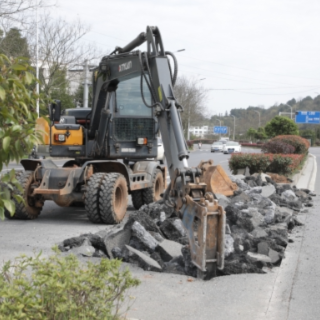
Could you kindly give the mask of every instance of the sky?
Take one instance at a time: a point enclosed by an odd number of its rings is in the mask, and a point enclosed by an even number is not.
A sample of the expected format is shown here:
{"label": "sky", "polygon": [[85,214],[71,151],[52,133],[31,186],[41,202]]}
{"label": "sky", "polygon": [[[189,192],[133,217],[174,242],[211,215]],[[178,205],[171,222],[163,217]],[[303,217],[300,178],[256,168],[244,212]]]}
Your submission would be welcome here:
{"label": "sky", "polygon": [[[250,106],[258,106],[268,108],[276,104],[285,103],[294,98],[298,100],[307,96],[315,97],[320,94],[320,1],[316,0],[199,0],[195,1],[185,0],[164,0],[160,1],[148,0],[118,0],[114,1],[104,0],[58,0],[56,7],[49,9],[55,14],[71,22],[77,18],[90,27],[90,31],[83,38],[84,43],[94,45],[107,54],[117,46],[124,46],[132,40],[140,33],[145,31],[147,26],[157,26],[160,30],[166,51],[174,52],[179,62],[179,74],[198,80],[199,85],[209,91],[206,106],[208,115],[223,113],[234,108],[246,108]],[[142,45],[141,50],[145,51],[146,47]]]}

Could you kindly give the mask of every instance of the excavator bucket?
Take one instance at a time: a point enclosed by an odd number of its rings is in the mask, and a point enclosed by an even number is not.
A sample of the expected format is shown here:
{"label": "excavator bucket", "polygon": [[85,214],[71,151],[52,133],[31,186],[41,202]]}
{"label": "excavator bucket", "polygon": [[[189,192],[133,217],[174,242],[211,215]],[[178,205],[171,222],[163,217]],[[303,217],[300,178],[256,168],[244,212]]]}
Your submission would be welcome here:
{"label": "excavator bucket", "polygon": [[220,165],[213,166],[213,161],[209,160],[208,162],[201,162],[198,167],[202,169],[202,175],[200,179],[201,182],[206,183],[207,187],[207,192],[217,193],[218,194],[222,194],[226,196],[232,196],[238,187],[235,183],[233,183],[224,170]]}

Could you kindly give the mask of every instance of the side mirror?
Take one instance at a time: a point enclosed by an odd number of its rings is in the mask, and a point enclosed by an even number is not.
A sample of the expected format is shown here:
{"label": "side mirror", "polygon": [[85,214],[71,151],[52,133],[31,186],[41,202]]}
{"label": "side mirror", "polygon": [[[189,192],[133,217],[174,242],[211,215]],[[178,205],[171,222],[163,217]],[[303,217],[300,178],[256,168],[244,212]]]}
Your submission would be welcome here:
{"label": "side mirror", "polygon": [[55,122],[59,122],[60,121],[61,111],[61,101],[59,100],[55,100],[55,102],[50,104],[49,108],[49,112],[51,121]]}

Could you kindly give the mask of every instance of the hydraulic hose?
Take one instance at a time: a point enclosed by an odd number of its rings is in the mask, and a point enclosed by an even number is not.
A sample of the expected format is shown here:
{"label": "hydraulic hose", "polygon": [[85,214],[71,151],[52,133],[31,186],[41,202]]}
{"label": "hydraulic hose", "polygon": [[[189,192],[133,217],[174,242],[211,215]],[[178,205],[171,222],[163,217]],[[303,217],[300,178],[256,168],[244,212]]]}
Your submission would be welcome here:
{"label": "hydraulic hose", "polygon": [[[178,73],[178,63],[176,58],[174,54],[168,51],[166,51],[165,54],[172,57],[172,58],[174,62],[174,72],[172,77],[172,73],[171,75],[172,79],[172,84],[174,88],[177,79]],[[168,60],[170,72],[171,74],[171,67],[169,59]]]}

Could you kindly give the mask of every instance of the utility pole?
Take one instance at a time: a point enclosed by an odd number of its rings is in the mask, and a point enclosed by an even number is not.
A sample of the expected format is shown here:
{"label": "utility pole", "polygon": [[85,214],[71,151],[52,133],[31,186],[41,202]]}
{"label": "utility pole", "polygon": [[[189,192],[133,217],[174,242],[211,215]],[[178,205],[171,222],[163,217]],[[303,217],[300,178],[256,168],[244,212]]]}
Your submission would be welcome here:
{"label": "utility pole", "polygon": [[88,79],[88,60],[85,60],[84,65],[84,81],[83,86],[84,84],[83,101],[83,108],[88,108],[88,103],[89,87],[90,83]]}
{"label": "utility pole", "polygon": [[[220,126],[220,131],[221,129],[221,120],[217,119],[214,120],[220,121],[219,122]],[[221,130],[220,132],[220,141],[221,139]]]}
{"label": "utility pole", "polygon": [[188,112],[188,126],[187,131],[188,129],[187,134],[187,139],[189,142],[190,138],[190,107],[189,105]]}
{"label": "utility pole", "polygon": [[233,135],[233,142],[235,139],[235,121],[236,117],[230,114],[230,115],[226,117],[228,117],[232,116],[234,119]]}
{"label": "utility pole", "polygon": [[[37,1],[36,12],[36,81],[37,79],[36,88],[36,92],[38,96],[39,94],[39,66],[38,55],[39,51],[38,46],[38,37],[39,39],[38,30],[38,3]],[[36,105],[36,109],[39,119],[39,112],[40,114],[39,105],[39,98],[37,98]]]}

